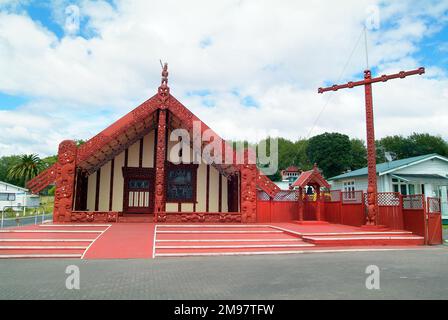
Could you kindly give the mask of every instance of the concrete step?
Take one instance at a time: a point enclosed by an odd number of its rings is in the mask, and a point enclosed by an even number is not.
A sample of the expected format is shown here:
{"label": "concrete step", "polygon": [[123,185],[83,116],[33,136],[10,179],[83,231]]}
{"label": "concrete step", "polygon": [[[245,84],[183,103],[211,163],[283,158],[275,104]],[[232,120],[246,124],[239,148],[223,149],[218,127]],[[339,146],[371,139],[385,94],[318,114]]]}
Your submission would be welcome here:
{"label": "concrete step", "polygon": [[246,255],[268,255],[291,254],[295,254],[304,253],[304,250],[272,250],[266,251],[260,250],[238,251],[233,250],[229,251],[225,251],[215,252],[208,251],[183,253],[185,252],[163,253],[155,253],[155,257],[182,257],[203,256],[223,256]]}
{"label": "concrete step", "polygon": [[270,231],[268,232],[274,231],[278,231],[278,230],[268,227],[259,226],[247,227],[231,226],[227,227],[223,226],[201,226],[193,227],[171,226],[166,226],[168,227],[157,225],[158,232],[165,233],[171,232],[190,233],[212,232],[215,233],[230,233],[234,232],[239,233],[252,233]]}
{"label": "concrete step", "polygon": [[32,246],[41,247],[64,247],[71,246],[86,247],[92,242],[90,241],[72,241],[68,242],[48,241],[10,241],[4,242],[6,241],[0,241],[0,248],[15,246],[16,247]]}
{"label": "concrete step", "polygon": [[71,258],[78,259],[82,257],[82,254],[78,253],[74,254],[60,253],[49,253],[45,254],[37,253],[39,254],[33,253],[28,253],[30,254],[24,253],[16,253],[14,254],[8,253],[4,254],[0,254],[0,259],[33,259],[52,258],[56,259],[67,258]]}
{"label": "concrete step", "polygon": [[352,232],[326,232],[302,233],[302,236],[370,236],[374,235],[389,236],[395,236],[412,235],[412,232],[408,231],[388,231],[384,232],[380,231],[356,231]]}
{"label": "concrete step", "polygon": [[17,248],[3,249],[0,248],[0,255],[31,255],[42,254],[40,255],[47,254],[64,254],[81,255],[84,253],[85,249],[71,248],[65,248],[61,247],[55,248],[45,248],[47,249],[40,248],[40,249],[29,247],[30,248],[24,247],[15,247]]}
{"label": "concrete step", "polygon": [[157,233],[164,234],[279,234],[284,232],[280,230],[271,229],[261,230],[222,230],[218,229],[208,230],[198,230],[195,229],[191,230],[157,230]]}
{"label": "concrete step", "polygon": [[290,246],[274,247],[269,247],[265,245],[260,247],[245,247],[243,246],[238,248],[232,247],[217,248],[215,247],[191,248],[166,248],[166,249],[157,247],[155,251],[155,256],[182,256],[195,255],[200,254],[200,255],[241,254],[261,254],[259,253],[268,254],[302,252],[301,248],[302,249],[313,247],[308,244],[303,244],[301,245]]}
{"label": "concrete step", "polygon": [[377,245],[386,246],[388,245],[393,246],[415,246],[424,244],[424,238],[419,236],[411,235],[349,235],[343,236],[340,235],[336,236],[303,236],[303,240],[309,243],[314,244],[318,246],[379,246]]}
{"label": "concrete step", "polygon": [[290,247],[299,247],[314,246],[313,244],[307,243],[300,240],[294,241],[270,242],[261,241],[257,242],[232,241],[220,242],[161,242],[163,243],[157,242],[156,245],[156,249],[173,249],[180,248],[178,249],[201,248],[217,249],[226,248],[267,248]]}
{"label": "concrete step", "polygon": [[212,239],[219,240],[232,239],[230,240],[239,239],[244,239],[248,240],[255,239],[296,239],[298,238],[285,233],[276,233],[272,234],[268,233],[251,233],[247,234],[241,233],[216,233],[212,234],[208,233],[170,233],[166,234],[157,232],[157,239],[160,240],[201,240]]}

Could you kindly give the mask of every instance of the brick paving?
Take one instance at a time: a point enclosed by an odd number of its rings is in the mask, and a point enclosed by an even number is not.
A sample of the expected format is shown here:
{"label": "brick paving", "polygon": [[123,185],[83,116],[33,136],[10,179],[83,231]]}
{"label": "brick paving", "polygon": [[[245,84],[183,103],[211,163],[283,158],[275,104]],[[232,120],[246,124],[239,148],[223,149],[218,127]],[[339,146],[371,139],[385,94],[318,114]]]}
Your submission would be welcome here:
{"label": "brick paving", "polygon": [[[130,260],[5,260],[0,262],[0,299],[351,299],[448,299],[448,246],[440,246],[408,251],[303,254],[272,256],[203,257]],[[365,268],[373,263],[381,269],[381,290],[366,290],[365,285]],[[65,286],[66,277],[65,268],[72,264],[79,266],[81,275],[80,280],[80,290],[68,290]]]}

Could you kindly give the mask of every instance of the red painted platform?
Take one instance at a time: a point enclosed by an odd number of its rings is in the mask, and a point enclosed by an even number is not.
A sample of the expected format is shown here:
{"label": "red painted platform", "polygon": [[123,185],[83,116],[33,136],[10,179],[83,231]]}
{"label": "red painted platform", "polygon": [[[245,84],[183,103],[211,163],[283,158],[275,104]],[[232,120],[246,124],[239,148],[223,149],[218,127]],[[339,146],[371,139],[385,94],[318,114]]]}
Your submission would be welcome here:
{"label": "red painted platform", "polygon": [[0,230],[0,258],[82,258],[85,253],[89,248],[110,226],[106,224],[86,225],[62,225],[44,224],[46,225],[20,227]]}
{"label": "red painted platform", "polygon": [[178,256],[280,254],[323,252],[381,250],[396,250],[422,248],[423,238],[406,231],[394,230],[381,231],[334,224],[307,224],[285,223],[261,224],[169,224],[135,223],[130,222],[124,223],[90,225],[86,224],[49,224],[0,230],[0,258],[71,258],[94,259],[122,259],[171,257]]}
{"label": "red painted platform", "polygon": [[83,259],[122,259],[145,258],[152,258],[153,254],[154,230],[156,224],[150,223],[119,223],[111,225],[111,228],[95,241],[86,253]]}

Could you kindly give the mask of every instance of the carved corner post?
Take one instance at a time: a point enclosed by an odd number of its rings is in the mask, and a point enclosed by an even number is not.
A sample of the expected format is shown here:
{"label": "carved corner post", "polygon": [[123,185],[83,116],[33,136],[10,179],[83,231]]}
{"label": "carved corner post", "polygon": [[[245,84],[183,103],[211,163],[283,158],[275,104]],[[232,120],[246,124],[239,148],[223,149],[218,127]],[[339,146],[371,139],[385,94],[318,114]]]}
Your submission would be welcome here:
{"label": "carved corner post", "polygon": [[373,101],[372,92],[372,84],[367,81],[371,79],[371,73],[369,69],[364,72],[364,77],[366,82],[365,87],[365,101],[366,113],[367,141],[368,175],[367,202],[368,200],[367,209],[368,210],[366,225],[377,225],[378,214],[377,189],[376,164],[376,153],[374,129]]}
{"label": "carved corner post", "polygon": [[166,109],[160,109],[158,117],[157,135],[156,148],[156,161],[155,166],[156,170],[155,177],[155,204],[154,208],[155,212],[154,218],[155,222],[162,222],[166,221],[165,204],[166,197],[165,196],[165,173],[166,151],[166,130],[167,126],[166,119]]}
{"label": "carved corner post", "polygon": [[241,167],[241,205],[242,223],[249,223],[256,222],[257,204],[257,199],[256,195],[257,191],[256,185],[257,171],[256,165],[252,164],[242,164]]}
{"label": "carved corner post", "polygon": [[60,143],[58,151],[58,168],[55,183],[56,181],[53,221],[56,222],[67,222],[71,221],[71,215],[73,206],[75,182],[76,169],[77,147],[75,142],[70,140],[66,140]]}

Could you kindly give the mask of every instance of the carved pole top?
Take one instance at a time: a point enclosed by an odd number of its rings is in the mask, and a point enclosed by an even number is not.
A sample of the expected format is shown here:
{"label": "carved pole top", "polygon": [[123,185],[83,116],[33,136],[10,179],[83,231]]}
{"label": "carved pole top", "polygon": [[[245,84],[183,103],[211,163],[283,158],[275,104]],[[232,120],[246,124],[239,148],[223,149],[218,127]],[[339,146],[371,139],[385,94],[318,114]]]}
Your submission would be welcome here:
{"label": "carved pole top", "polygon": [[168,74],[169,76],[168,69],[168,64],[164,63],[162,68],[161,79],[161,84],[158,90],[159,99],[161,104],[159,108],[165,109],[167,107],[166,104],[170,94],[170,90],[168,86]]}
{"label": "carved pole top", "polygon": [[168,69],[168,63],[164,63],[162,70],[161,77],[161,86],[163,87],[167,87],[168,85],[168,74],[169,76]]}

